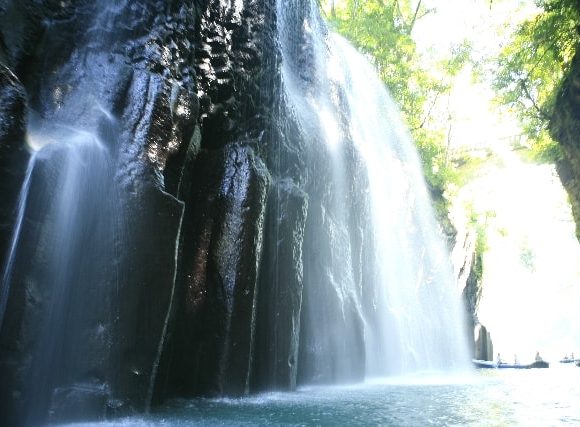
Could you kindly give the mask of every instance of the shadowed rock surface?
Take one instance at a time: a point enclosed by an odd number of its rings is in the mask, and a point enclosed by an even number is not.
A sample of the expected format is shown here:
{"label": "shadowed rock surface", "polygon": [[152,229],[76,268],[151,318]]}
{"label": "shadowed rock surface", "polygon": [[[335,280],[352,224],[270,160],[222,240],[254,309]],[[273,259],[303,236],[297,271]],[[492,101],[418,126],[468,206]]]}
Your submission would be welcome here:
{"label": "shadowed rock surface", "polygon": [[[7,425],[37,424],[45,422],[110,417],[144,410],[169,396],[213,393],[239,395],[249,393],[256,329],[258,285],[270,175],[266,166],[270,142],[281,137],[271,118],[278,83],[274,2],[248,1],[242,4],[216,1],[43,1],[1,1],[0,6],[0,200],[0,242],[3,270],[10,270],[2,289],[6,313],[0,319],[0,410]],[[23,200],[27,201],[18,235],[13,239],[20,190],[27,175],[28,142],[36,152]],[[61,223],[62,211],[69,211],[67,229]],[[65,166],[83,161],[85,170]],[[300,204],[294,209],[304,217],[306,208]],[[61,189],[77,194],[70,201]]]}
{"label": "shadowed rock surface", "polygon": [[0,182],[0,194],[2,195],[0,209],[0,253],[5,254],[9,249],[10,242],[16,214],[19,190],[23,181],[29,156],[24,146],[26,106],[26,93],[18,78],[5,66],[0,64],[0,115],[3,119],[0,123],[0,142],[0,173],[3,178]]}
{"label": "shadowed rock surface", "polygon": [[[8,307],[1,321],[0,346],[0,407],[5,425],[40,424],[50,420],[91,419],[142,411],[148,408],[173,300],[176,259],[184,204],[174,197],[177,179],[190,157],[186,156],[198,113],[193,60],[199,4],[192,2],[58,2],[1,2],[2,96],[0,145],[2,164],[2,205],[2,259],[14,259],[9,282],[2,283]],[[14,206],[26,169],[26,141],[36,150],[20,235],[14,251],[8,249],[6,225],[15,219]],[[23,128],[27,120],[27,137]]]}
{"label": "shadowed rock surface", "polygon": [[572,63],[571,69],[561,87],[550,123],[550,131],[553,138],[559,142],[563,152],[563,157],[556,162],[558,174],[569,196],[573,214],[576,224],[576,235],[580,241],[580,113],[580,58],[577,54]]}

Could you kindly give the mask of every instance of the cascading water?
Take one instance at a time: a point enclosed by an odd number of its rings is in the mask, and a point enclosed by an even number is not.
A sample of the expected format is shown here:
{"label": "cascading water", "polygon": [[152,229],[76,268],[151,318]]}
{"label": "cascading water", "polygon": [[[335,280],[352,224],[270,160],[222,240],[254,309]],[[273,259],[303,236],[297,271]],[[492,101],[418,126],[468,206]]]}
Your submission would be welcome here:
{"label": "cascading water", "polygon": [[433,215],[415,149],[399,117],[399,112],[368,61],[340,37],[328,32],[314,2],[306,2],[307,14],[299,15],[300,8],[278,2],[278,21],[281,43],[283,84],[288,103],[309,145],[307,149],[308,191],[310,199],[304,246],[304,293],[299,374],[302,383],[343,381],[366,377],[403,374],[420,371],[444,371],[466,368],[468,359],[463,316],[448,256]]}
{"label": "cascading water", "polygon": [[[85,351],[105,353],[106,332],[102,326],[102,341],[86,342],[83,329],[89,321],[103,326],[107,321],[103,308],[111,299],[106,290],[101,284],[114,266],[111,242],[115,232],[115,222],[111,220],[116,199],[113,189],[113,172],[110,153],[95,133],[63,126],[41,125],[28,139],[33,151],[20,197],[17,221],[2,282],[3,307],[12,281],[28,283],[27,304],[38,305],[42,314],[42,324],[33,324],[35,343],[23,343],[30,346],[30,358],[23,391],[27,397],[27,423],[35,423],[42,418],[51,402],[58,401],[59,387],[69,384],[70,379],[80,375],[86,389],[100,389],[103,381],[101,374],[95,371],[87,355],[79,350],[78,344],[82,342]],[[101,304],[90,304],[96,300]]]}
{"label": "cascading water", "polygon": [[443,244],[443,238],[435,222],[416,151],[400,119],[400,114],[369,63],[341,38],[332,35],[332,42],[341,58],[350,114],[350,131],[354,145],[364,160],[368,175],[370,200],[378,270],[374,280],[379,282],[377,300],[379,305],[376,328],[367,334],[368,374],[400,373],[418,370],[446,370],[464,367],[467,358],[463,316],[448,255]]}
{"label": "cascading water", "polygon": [[34,153],[29,160],[29,161],[21,191],[19,196],[17,216],[6,262],[0,284],[0,329],[1,329],[8,299],[13,270],[20,234],[22,228],[27,201],[31,178],[36,159],[36,153]]}

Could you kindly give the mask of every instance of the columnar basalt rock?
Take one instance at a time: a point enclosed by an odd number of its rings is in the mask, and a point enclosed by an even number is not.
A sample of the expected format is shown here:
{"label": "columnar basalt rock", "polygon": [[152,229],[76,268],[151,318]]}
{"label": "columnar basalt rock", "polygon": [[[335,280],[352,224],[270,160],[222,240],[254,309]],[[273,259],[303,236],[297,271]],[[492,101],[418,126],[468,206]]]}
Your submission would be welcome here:
{"label": "columnar basalt rock", "polygon": [[[2,260],[9,258],[6,227],[14,220],[15,201],[26,170],[25,138],[38,152],[31,177],[31,186],[10,282],[1,284],[8,291],[7,310],[0,337],[0,410],[7,425],[37,424],[52,420],[86,419],[146,410],[151,400],[157,369],[172,312],[183,205],[177,198],[180,178],[186,165],[192,166],[195,150],[189,149],[199,112],[193,59],[202,2],[82,2],[47,2],[4,2],[0,5],[2,77],[2,107],[0,111],[0,147],[2,163],[2,203]],[[64,239],[59,236],[59,206],[76,207],[65,214],[72,219]],[[64,204],[65,191],[78,195]],[[26,117],[28,137],[23,136]],[[95,147],[93,155],[84,147]],[[76,166],[81,160],[84,170]]]}
{"label": "columnar basalt rock", "polygon": [[200,15],[199,42],[196,50],[197,90],[200,102],[199,131],[195,145],[198,155],[179,194],[186,204],[179,265],[177,302],[173,315],[174,322],[162,359],[156,397],[218,394],[243,395],[249,393],[255,344],[258,279],[264,234],[264,221],[271,178],[267,168],[268,150],[277,134],[272,122],[273,110],[279,83],[277,75],[274,2],[250,1],[244,3],[211,1]]}
{"label": "columnar basalt rock", "polygon": [[258,313],[258,324],[254,370],[254,385],[256,389],[271,389],[294,390],[296,386],[298,367],[298,358],[300,334],[300,317],[302,305],[303,281],[303,256],[302,249],[308,205],[308,195],[289,180],[282,180],[273,185],[269,195],[268,216],[266,220],[266,232],[269,237],[264,248],[264,258],[261,271]]}
{"label": "columnar basalt rock", "polygon": [[493,347],[493,342],[490,334],[486,327],[478,323],[477,323],[473,329],[474,333],[474,342],[475,342],[473,355],[474,359],[478,360],[482,360],[493,361],[495,357]]}
{"label": "columnar basalt rock", "polygon": [[194,178],[202,184],[195,187],[185,203],[194,208],[186,213],[187,219],[183,229],[182,276],[183,283],[177,308],[174,332],[167,348],[163,368],[163,384],[158,393],[173,395],[223,394],[240,395],[248,393],[255,329],[257,281],[263,239],[262,234],[269,177],[267,170],[250,147],[232,144],[221,150],[200,152]]}
{"label": "columnar basalt rock", "polygon": [[[0,65],[0,142],[0,173],[3,178],[0,182],[0,198],[2,202],[0,206],[0,254],[5,254],[9,249],[14,227],[15,213],[17,209],[19,191],[23,181],[29,156],[25,148],[26,96],[25,90],[18,78],[4,65]],[[0,326],[2,321],[3,309],[0,307]]]}

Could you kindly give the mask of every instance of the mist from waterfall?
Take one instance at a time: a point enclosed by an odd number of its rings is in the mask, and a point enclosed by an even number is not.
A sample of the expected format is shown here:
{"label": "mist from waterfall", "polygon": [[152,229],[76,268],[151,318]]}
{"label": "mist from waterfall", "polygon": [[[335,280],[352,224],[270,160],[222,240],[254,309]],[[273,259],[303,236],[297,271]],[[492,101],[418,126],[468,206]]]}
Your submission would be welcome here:
{"label": "mist from waterfall", "polygon": [[[279,1],[278,14],[282,56],[282,78],[288,103],[309,144],[307,166],[309,173],[310,215],[319,216],[319,221],[309,219],[306,227],[304,289],[300,365],[303,383],[351,380],[350,371],[362,369],[365,377],[407,374],[422,371],[449,371],[466,369],[468,364],[467,339],[464,316],[443,237],[435,221],[417,153],[395,105],[370,63],[342,38],[328,31],[314,2],[309,2],[310,12],[303,21],[293,11],[299,8],[283,6]],[[303,40],[296,36],[289,28],[301,25]]]}

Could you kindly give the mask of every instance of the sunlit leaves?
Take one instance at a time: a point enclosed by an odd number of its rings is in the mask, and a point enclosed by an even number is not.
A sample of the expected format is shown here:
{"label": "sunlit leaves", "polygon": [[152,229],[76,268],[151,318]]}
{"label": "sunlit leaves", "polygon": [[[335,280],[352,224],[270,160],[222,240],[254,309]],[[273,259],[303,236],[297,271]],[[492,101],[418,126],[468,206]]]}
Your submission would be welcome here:
{"label": "sunlit leaves", "polygon": [[538,160],[555,160],[559,154],[556,143],[551,140],[547,132],[547,127],[553,111],[556,95],[560,84],[568,70],[577,45],[580,40],[578,29],[580,23],[579,2],[575,0],[544,0],[536,2],[544,10],[533,18],[522,23],[517,29],[511,41],[503,50],[498,60],[499,69],[494,81],[494,86],[498,93],[500,102],[509,106],[517,115],[527,136],[534,142],[533,150]]}

